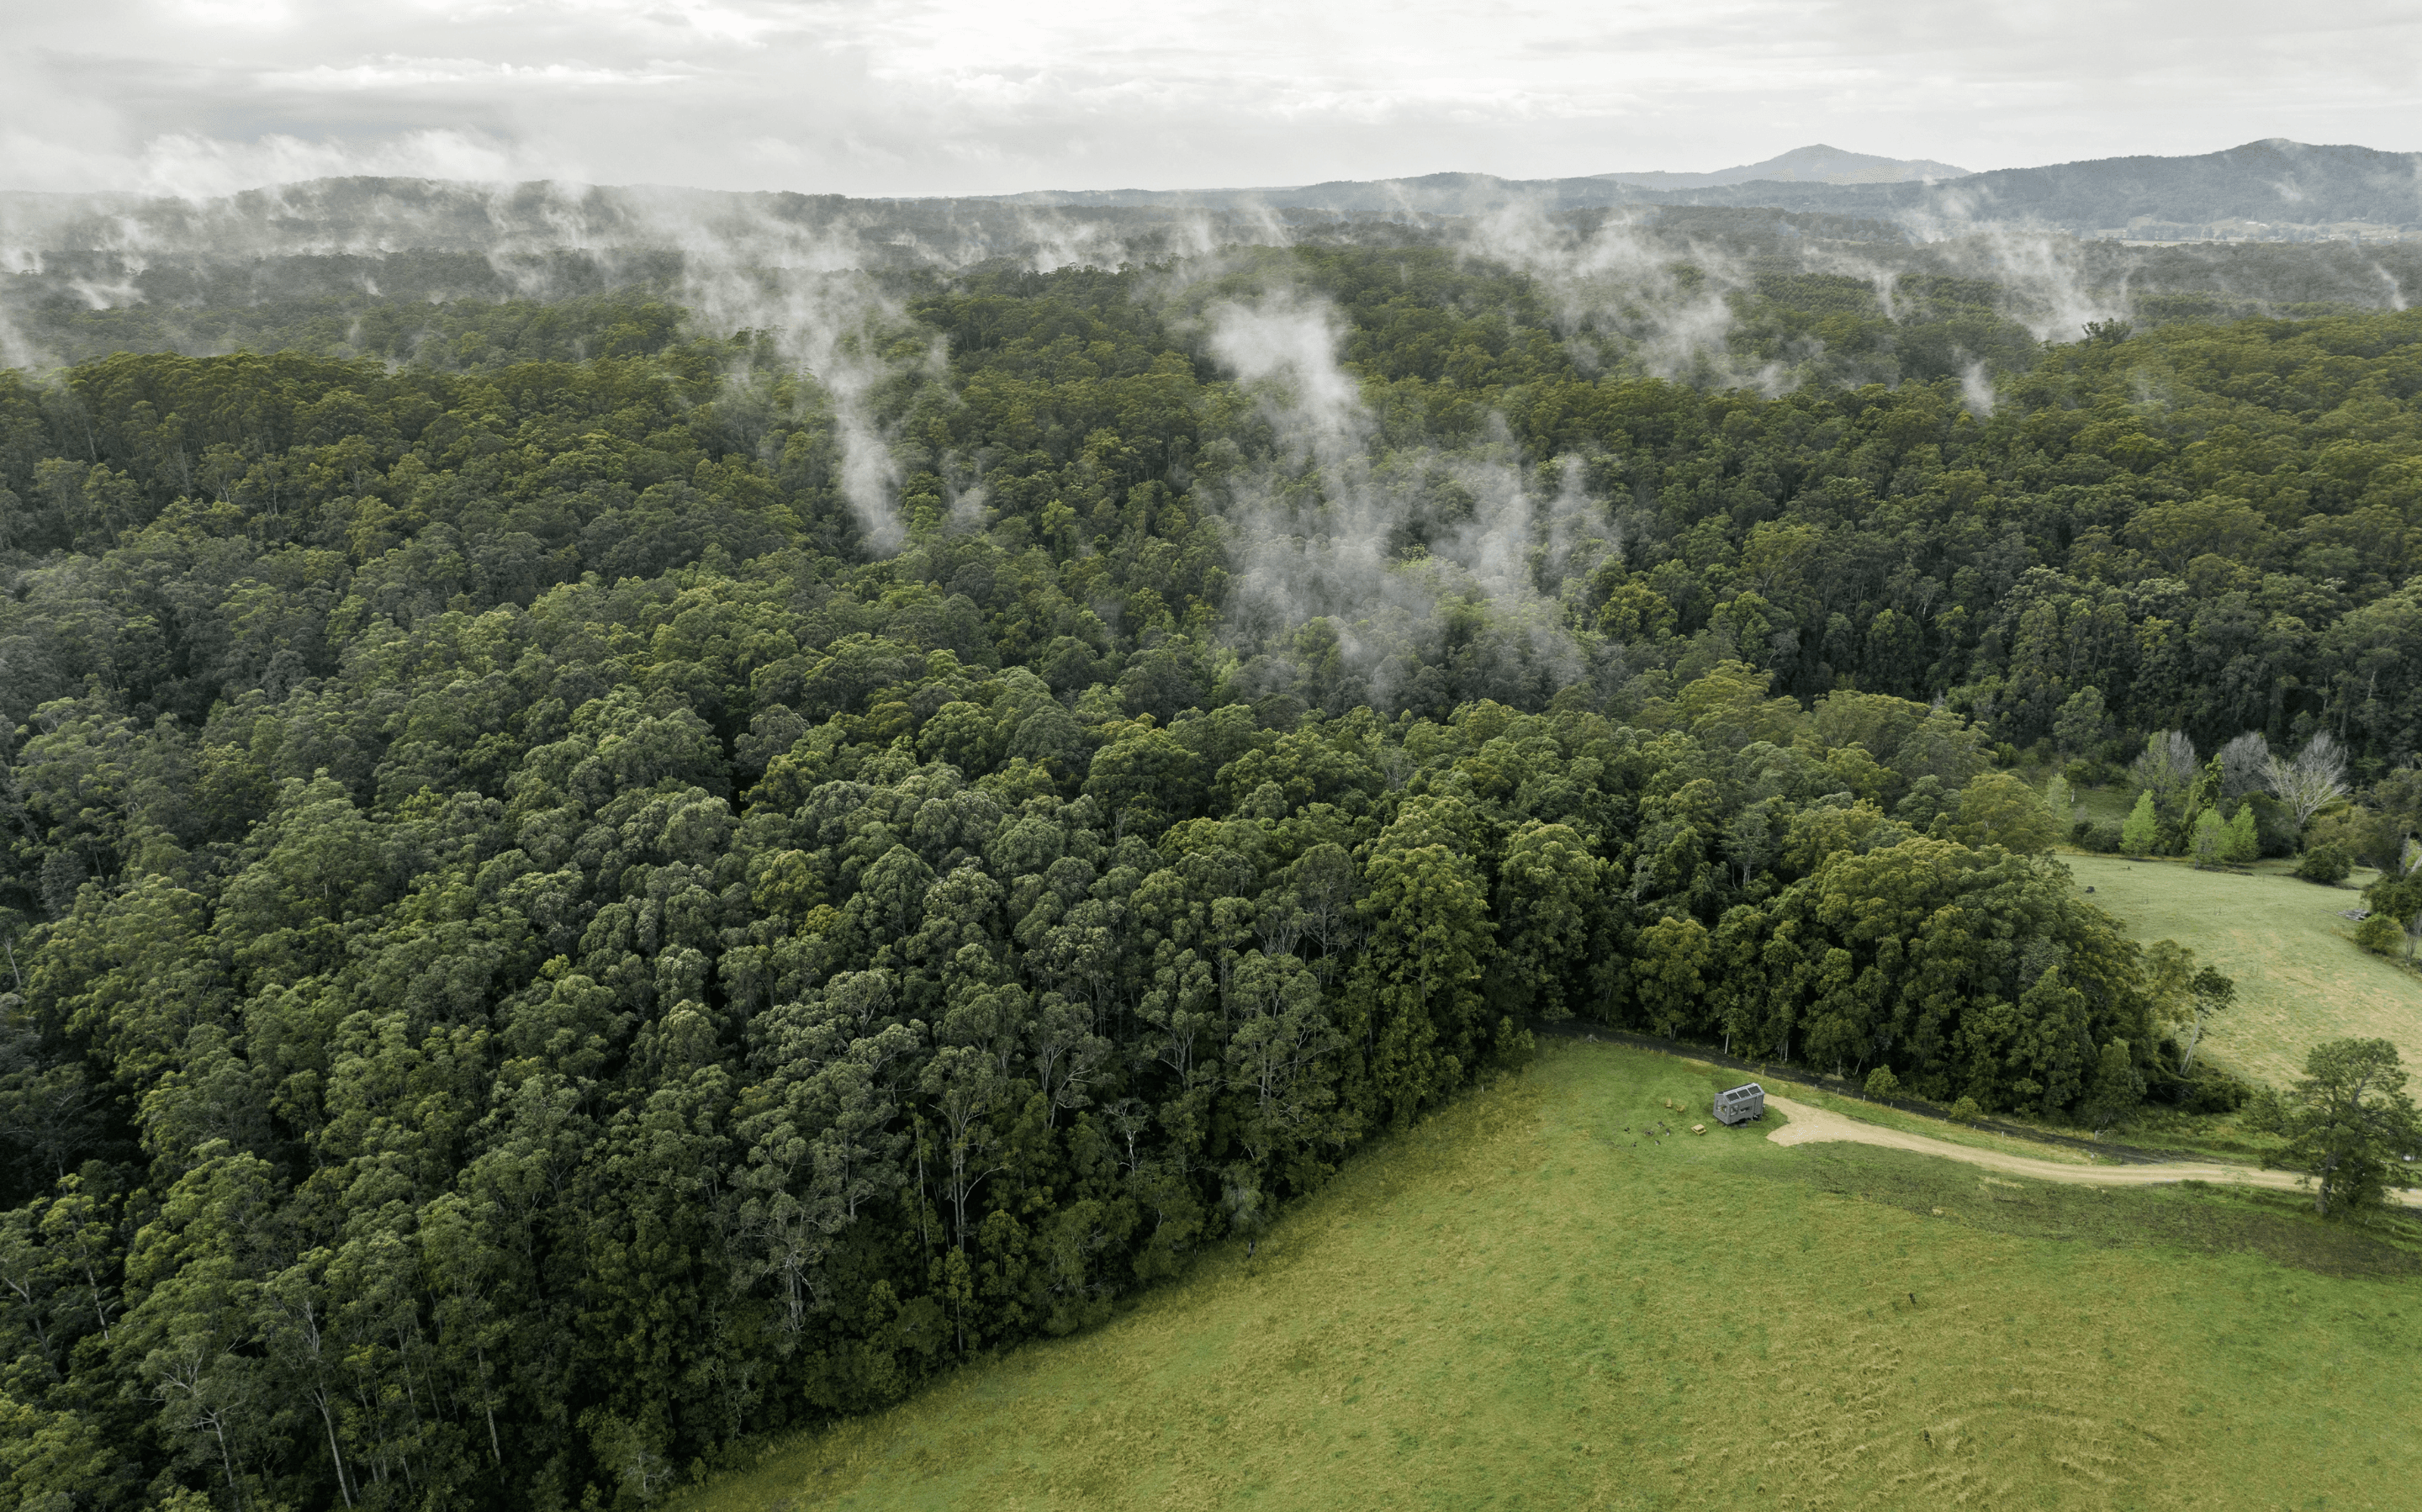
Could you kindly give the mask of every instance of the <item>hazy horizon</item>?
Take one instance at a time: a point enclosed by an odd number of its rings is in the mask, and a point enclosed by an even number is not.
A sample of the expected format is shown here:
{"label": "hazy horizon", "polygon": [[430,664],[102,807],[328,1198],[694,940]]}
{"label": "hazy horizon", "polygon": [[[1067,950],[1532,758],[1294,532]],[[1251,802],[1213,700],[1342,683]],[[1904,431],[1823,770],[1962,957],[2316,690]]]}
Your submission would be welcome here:
{"label": "hazy horizon", "polygon": [[1810,144],[1989,170],[2105,156],[2195,154],[2269,137],[2408,150],[2422,15],[2374,1],[2334,8],[2324,25],[2245,3],[2204,8],[2188,30],[2170,8],[2048,3],[1949,18],[1864,2],[1813,8],[1749,0],[1712,9],[1659,3],[1616,13],[1564,3],[1490,8],[1358,2],[1310,14],[1261,6],[1192,7],[1143,15],[1094,0],[1041,7],[935,0],[869,7],[773,0],[568,0],[504,8],[427,0],[373,18],[292,0],[109,0],[13,17],[0,80],[0,188],[212,194],[346,173],[633,184],[912,197],[1077,189],[1211,189],[1471,172],[1518,179],[1730,168]]}

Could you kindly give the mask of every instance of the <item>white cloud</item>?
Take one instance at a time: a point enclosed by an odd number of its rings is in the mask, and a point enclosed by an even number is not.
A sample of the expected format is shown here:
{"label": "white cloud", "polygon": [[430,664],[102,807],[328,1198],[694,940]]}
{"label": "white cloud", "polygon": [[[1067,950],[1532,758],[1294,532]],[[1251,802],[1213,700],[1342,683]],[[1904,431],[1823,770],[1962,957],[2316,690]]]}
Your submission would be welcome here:
{"label": "white cloud", "polygon": [[1911,7],[1903,0],[1330,0],[1325,4],[1139,5],[1117,0],[401,0],[376,8],[311,0],[93,0],[12,15],[0,67],[0,187],[227,187],[251,174],[444,171],[873,194],[993,193],[1041,187],[1237,185],[1471,169],[1518,176],[1723,166],[1810,142],[1990,167],[2132,151],[2197,152],[2268,135],[2414,149],[2411,82],[2422,58],[2422,11],[2380,0],[2290,11],[2251,0],[2019,0],[1995,8]]}
{"label": "white cloud", "polygon": [[338,67],[321,63],[306,69],[266,71],[257,76],[263,88],[336,92],[357,92],[468,86],[495,90],[663,86],[689,82],[698,76],[695,70],[659,66],[637,68],[585,67],[568,63],[522,64],[477,59],[390,56]]}
{"label": "white cloud", "polygon": [[532,176],[511,150],[461,132],[418,129],[359,147],[309,141],[274,134],[242,143],[181,133],[169,134],[146,143],[136,162],[134,187],[148,193],[195,197],[219,196],[258,185],[353,174],[493,181]]}

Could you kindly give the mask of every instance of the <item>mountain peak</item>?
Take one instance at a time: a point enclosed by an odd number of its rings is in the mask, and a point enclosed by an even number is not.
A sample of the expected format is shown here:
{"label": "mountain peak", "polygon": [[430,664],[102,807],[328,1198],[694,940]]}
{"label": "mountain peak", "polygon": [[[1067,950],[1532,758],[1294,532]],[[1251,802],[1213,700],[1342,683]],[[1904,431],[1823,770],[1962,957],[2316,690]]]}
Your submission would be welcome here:
{"label": "mountain peak", "polygon": [[1969,170],[1933,160],[1898,160],[1845,150],[1823,144],[1811,144],[1757,163],[1704,173],[1656,171],[1617,172],[1596,175],[1600,180],[1659,189],[1694,189],[1754,181],[1847,183],[1876,183],[1968,177]]}

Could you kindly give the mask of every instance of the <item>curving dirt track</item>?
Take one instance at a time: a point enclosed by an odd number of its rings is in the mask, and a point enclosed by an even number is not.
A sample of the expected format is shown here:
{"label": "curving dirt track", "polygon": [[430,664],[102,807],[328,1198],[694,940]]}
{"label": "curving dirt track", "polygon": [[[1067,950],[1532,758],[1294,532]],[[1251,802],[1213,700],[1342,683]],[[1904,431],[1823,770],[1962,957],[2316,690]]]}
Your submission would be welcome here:
{"label": "curving dirt track", "polygon": [[[1771,1142],[1785,1145],[1828,1142],[1848,1142],[1911,1151],[2039,1180],[2101,1187],[2156,1185],[2188,1180],[2295,1190],[2300,1178],[2289,1173],[2217,1163],[2184,1162],[2115,1166],[2082,1166],[2037,1159],[1977,1148],[1871,1125],[1769,1093],[1765,1101],[1789,1115],[1790,1122],[1767,1136]],[[2390,1192],[2391,1199],[2422,1208],[2422,1191]]]}

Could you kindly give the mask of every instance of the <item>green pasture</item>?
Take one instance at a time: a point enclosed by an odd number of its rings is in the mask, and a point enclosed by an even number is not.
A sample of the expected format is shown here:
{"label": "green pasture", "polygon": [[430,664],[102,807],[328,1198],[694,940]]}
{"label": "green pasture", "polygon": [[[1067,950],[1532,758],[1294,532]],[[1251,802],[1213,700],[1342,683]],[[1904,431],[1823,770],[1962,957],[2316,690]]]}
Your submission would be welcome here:
{"label": "green pasture", "polygon": [[[2113,784],[2105,786],[2074,788],[2071,793],[2077,817],[2095,822],[2122,823],[2128,815],[2135,799],[2135,789],[2125,784]],[[2068,840],[2067,826],[2063,825],[2061,840]],[[2039,778],[2035,784],[2039,788],[2045,784]]]}
{"label": "green pasture", "polygon": [[[2285,1194],[2045,1187],[1922,1156],[1846,1144],[1777,1147],[1762,1126],[1651,1138],[1656,1123],[1700,1120],[1718,1076],[1686,1062],[1612,1046],[1556,1042],[1530,1067],[1358,1158],[1328,1189],[1284,1215],[1250,1260],[1233,1243],[1097,1331],[970,1365],[898,1408],[776,1447],[757,1466],[687,1493],[687,1512],[982,1507],[2127,1507],[2410,1506],[2422,1475],[2422,1261],[2404,1232],[2320,1225]],[[1658,1106],[1667,1096],[1701,1109],[1686,1119]]]}
{"label": "green pasture", "polygon": [[2283,1086],[2301,1073],[2306,1054],[2315,1043],[2346,1036],[2386,1038],[2398,1046],[2409,1066],[2422,1067],[2422,974],[2360,950],[2351,942],[2355,924],[2340,914],[2362,904],[2355,881],[2333,890],[2295,879],[2281,863],[2267,863],[2249,874],[2196,871],[2181,860],[2064,855],[2079,886],[2095,888],[2094,901],[2121,921],[2140,942],[2173,938],[2237,982],[2239,1001],[2208,1033],[2203,1053],[2232,1070]]}

